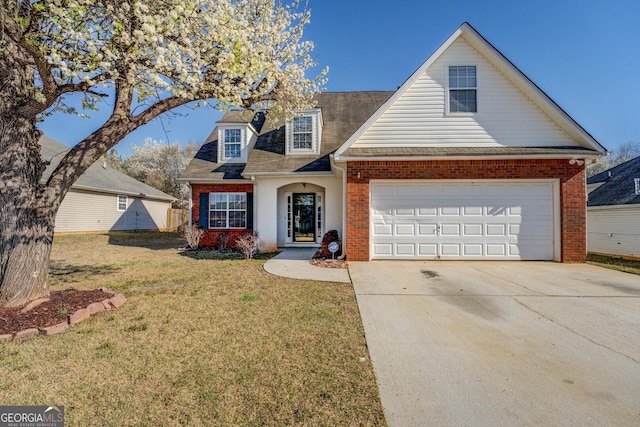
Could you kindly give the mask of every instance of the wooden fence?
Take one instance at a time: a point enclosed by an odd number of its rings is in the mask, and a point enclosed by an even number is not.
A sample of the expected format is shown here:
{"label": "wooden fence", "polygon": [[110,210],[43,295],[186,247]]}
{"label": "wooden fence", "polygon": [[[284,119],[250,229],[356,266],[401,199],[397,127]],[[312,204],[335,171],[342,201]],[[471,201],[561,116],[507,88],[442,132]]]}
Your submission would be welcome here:
{"label": "wooden fence", "polygon": [[167,227],[166,231],[179,231],[183,225],[188,224],[188,219],[189,209],[177,209],[169,208],[167,214]]}

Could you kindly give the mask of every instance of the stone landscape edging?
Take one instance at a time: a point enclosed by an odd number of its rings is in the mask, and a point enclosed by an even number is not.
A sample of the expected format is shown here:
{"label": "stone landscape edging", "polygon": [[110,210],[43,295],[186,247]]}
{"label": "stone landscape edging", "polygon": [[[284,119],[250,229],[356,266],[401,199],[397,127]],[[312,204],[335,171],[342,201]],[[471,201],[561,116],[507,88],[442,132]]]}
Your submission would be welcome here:
{"label": "stone landscape edging", "polygon": [[[95,314],[117,308],[126,302],[126,298],[121,293],[114,293],[112,297],[99,302],[91,303],[85,308],[77,310],[73,313],[67,315],[66,321],[52,326],[41,328],[30,328],[10,334],[6,334],[0,335],[0,340],[14,340],[40,334],[41,335],[49,336],[63,332],[71,325],[78,323],[89,318]],[[113,292],[105,288],[97,289],[104,292]]]}

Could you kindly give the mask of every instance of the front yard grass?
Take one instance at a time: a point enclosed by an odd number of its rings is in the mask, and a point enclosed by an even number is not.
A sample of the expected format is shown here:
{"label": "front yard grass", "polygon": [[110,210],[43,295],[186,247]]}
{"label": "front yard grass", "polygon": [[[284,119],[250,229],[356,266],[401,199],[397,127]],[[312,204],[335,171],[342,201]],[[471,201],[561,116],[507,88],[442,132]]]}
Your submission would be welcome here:
{"label": "front yard grass", "polygon": [[287,279],[265,273],[262,260],[204,260],[180,256],[176,248],[184,243],[177,235],[156,233],[115,233],[107,235],[77,235],[55,236],[50,280],[53,289],[90,289],[104,287],[124,293],[128,301],[116,311],[106,312],[70,328],[64,333],[48,337],[34,337],[15,342],[0,341],[0,401],[4,405],[65,405],[66,426],[99,426],[350,425],[385,425],[383,414],[352,287],[342,284]]}
{"label": "front yard grass", "polygon": [[594,265],[633,274],[640,275],[640,260],[634,260],[617,257],[588,253],[587,262]]}

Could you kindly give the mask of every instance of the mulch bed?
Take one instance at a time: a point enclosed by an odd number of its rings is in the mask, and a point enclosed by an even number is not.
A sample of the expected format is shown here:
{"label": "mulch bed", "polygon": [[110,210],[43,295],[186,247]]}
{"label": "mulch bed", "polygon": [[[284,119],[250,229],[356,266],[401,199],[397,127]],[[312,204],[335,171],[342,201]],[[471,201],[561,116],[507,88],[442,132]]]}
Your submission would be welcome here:
{"label": "mulch bed", "polygon": [[348,266],[346,262],[341,260],[335,260],[337,261],[330,260],[316,259],[312,259],[310,262],[312,265],[321,267],[330,268],[348,268]]}
{"label": "mulch bed", "polygon": [[67,315],[84,308],[95,302],[100,302],[106,299],[113,297],[113,293],[100,290],[66,290],[62,291],[51,292],[50,300],[39,305],[24,313],[21,313],[22,308],[0,308],[0,335],[5,334],[10,334],[32,328],[43,328],[55,325],[66,321]]}

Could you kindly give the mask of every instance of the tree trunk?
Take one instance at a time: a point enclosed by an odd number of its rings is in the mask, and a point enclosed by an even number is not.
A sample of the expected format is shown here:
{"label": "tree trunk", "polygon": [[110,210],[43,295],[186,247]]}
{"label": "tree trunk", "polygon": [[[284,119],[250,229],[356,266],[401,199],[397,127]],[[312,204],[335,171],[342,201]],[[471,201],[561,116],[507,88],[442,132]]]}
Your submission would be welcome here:
{"label": "tree trunk", "polygon": [[38,141],[39,135],[32,120],[25,118],[2,115],[0,119],[0,305],[15,307],[23,305],[34,299],[49,295],[49,291],[47,279],[49,259],[52,244],[55,210],[45,209],[41,206],[43,190],[43,185],[40,181],[43,167]]}

